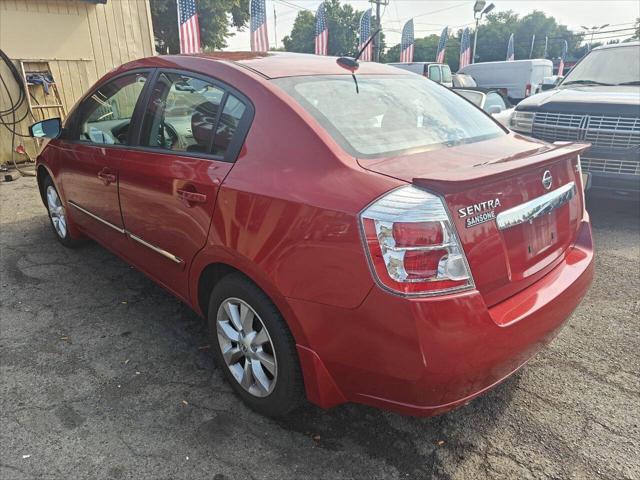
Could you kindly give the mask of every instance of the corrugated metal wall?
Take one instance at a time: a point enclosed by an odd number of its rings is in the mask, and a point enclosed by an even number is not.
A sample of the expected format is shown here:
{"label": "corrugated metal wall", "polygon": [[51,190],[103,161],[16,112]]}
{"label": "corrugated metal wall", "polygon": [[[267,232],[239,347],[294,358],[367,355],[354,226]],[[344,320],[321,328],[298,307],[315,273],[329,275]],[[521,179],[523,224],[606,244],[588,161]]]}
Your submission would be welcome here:
{"label": "corrugated metal wall", "polygon": [[[50,14],[77,16],[79,23],[86,22],[93,56],[87,59],[64,59],[47,58],[46,53],[39,59],[48,61],[52,72],[59,87],[63,102],[68,111],[82,94],[96,81],[108,71],[125,62],[154,54],[153,32],[150,13],[149,0],[110,0],[105,4],[95,4],[78,0],[0,0],[0,16],[23,18],[26,11],[31,16]],[[39,32],[30,30],[28,25],[24,25],[24,38],[3,38],[1,49],[15,61],[11,51],[18,51],[18,42],[38,42]],[[11,157],[11,134],[4,127],[0,126],[0,163],[10,162]],[[14,100],[18,95],[18,89],[9,71],[4,65],[0,63],[0,74],[8,85]],[[0,86],[0,111],[9,107],[9,100],[4,87]],[[31,154],[35,154],[35,145],[30,139],[16,138],[17,142],[25,145]],[[32,87],[40,103],[53,103],[51,96],[43,98],[40,87]],[[21,123],[17,131],[24,134],[28,133],[27,126],[34,122],[31,117]],[[45,116],[55,116],[53,111]],[[50,51],[43,45],[43,52]]]}

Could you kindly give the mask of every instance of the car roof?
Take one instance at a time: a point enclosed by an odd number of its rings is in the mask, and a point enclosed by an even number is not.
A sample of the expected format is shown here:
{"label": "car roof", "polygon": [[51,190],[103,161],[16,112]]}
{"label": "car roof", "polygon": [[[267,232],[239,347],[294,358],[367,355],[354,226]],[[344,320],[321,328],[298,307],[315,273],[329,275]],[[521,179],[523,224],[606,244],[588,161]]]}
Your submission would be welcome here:
{"label": "car roof", "polygon": [[609,44],[600,46],[593,48],[593,50],[612,49],[611,48],[625,47],[640,46],[640,41],[636,41],[632,42],[620,43],[613,44]]}
{"label": "car roof", "polygon": [[[285,52],[215,52],[206,54],[157,56],[131,62],[132,66],[160,67],[169,63],[176,67],[187,67],[191,69],[201,61],[204,68],[208,62],[223,62],[252,71],[266,78],[275,78],[297,76],[324,75],[351,75],[350,71],[338,65],[335,57]],[[361,75],[373,74],[406,75],[402,71],[396,68],[375,62],[361,62],[356,74]]]}

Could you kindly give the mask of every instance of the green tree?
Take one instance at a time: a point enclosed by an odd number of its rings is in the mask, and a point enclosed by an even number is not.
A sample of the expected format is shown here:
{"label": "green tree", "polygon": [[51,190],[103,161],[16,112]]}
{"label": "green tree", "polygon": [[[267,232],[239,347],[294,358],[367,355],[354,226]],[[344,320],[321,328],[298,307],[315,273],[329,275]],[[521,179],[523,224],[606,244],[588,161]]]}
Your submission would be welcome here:
{"label": "green tree", "polygon": [[[440,37],[437,33],[425,37],[416,39],[414,47],[414,61],[419,62],[424,62],[435,61]],[[449,64],[453,71],[457,70],[459,59],[460,37],[462,32],[461,31],[455,36],[449,36],[446,48],[445,62]],[[400,45],[398,44],[388,49],[381,59],[384,62],[398,62],[400,58]]]}
{"label": "green tree", "polygon": [[[199,17],[201,40],[203,47],[208,50],[220,49],[226,47],[226,39],[234,34],[229,31],[232,26],[238,28],[245,26],[249,19],[249,0],[199,0],[196,4]],[[156,44],[156,50],[160,53],[179,53],[179,42],[176,0],[151,0],[150,3],[153,26]]]}
{"label": "green tree", "polygon": [[[488,14],[485,23],[479,27],[477,49],[475,60],[481,62],[505,60],[509,36],[514,33],[515,59],[524,59],[529,58],[532,36],[536,35],[532,58],[540,58],[544,55],[545,37],[549,38],[547,55],[549,59],[561,56],[563,45],[562,39],[566,39],[568,43],[568,59],[580,59],[586,52],[588,47],[582,44],[583,34],[575,34],[564,25],[560,25],[553,17],[547,17],[543,12],[535,11],[521,18],[511,10]],[[420,39],[416,39],[414,54],[414,61],[434,61],[439,37],[438,35],[431,35]],[[457,71],[459,64],[459,49],[462,30],[458,30],[455,35],[450,36],[447,46],[446,55],[446,61],[453,71]],[[389,49],[384,58],[386,62],[399,61],[399,45],[395,45]],[[472,44],[475,31],[470,31]]]}
{"label": "green tree", "polygon": [[[328,53],[333,56],[352,55],[357,51],[359,40],[358,35],[360,18],[363,12],[356,10],[349,4],[341,5],[339,0],[327,0],[325,4],[329,34]],[[315,48],[315,12],[305,10],[299,12],[295,20],[291,33],[283,38],[283,43],[286,51],[305,53],[313,53]],[[384,50],[384,36],[381,34],[381,42]],[[375,16],[372,20],[372,29],[375,24]]]}
{"label": "green tree", "polygon": [[286,51],[304,53],[314,53],[314,47],[315,23],[314,13],[308,10],[304,10],[297,13],[291,33],[283,38],[283,44]]}
{"label": "green tree", "polygon": [[545,36],[549,38],[547,58],[559,57],[562,52],[563,40],[568,40],[568,58],[581,58],[575,54],[582,53],[581,44],[584,37],[580,34],[575,34],[564,25],[559,25],[554,17],[547,17],[543,12],[535,11],[521,18],[510,10],[487,15],[487,20],[485,24],[480,26],[478,32],[478,43],[476,57],[476,61],[488,61],[505,60],[509,35],[514,34],[515,59],[524,59],[529,58],[532,37],[535,33],[536,38],[533,51],[533,58],[542,58],[544,51]]}

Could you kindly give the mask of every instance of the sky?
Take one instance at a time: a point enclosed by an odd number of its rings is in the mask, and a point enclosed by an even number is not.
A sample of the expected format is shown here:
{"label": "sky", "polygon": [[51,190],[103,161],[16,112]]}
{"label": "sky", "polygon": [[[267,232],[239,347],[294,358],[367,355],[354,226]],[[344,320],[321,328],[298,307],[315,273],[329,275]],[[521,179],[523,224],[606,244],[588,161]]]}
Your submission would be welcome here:
{"label": "sky", "polygon": [[[495,5],[494,12],[512,10],[523,17],[535,9],[540,10],[575,31],[583,31],[582,26],[592,27],[610,24],[604,31],[632,27],[635,19],[640,17],[640,0],[488,0],[487,5],[492,1]],[[415,37],[419,38],[432,34],[439,34],[446,25],[455,29],[474,24],[473,9],[474,0],[459,1],[411,0],[388,0],[389,6],[383,7],[382,24],[388,47],[400,42],[402,24],[414,16]],[[302,9],[316,10],[321,0],[266,0],[266,7],[268,18],[268,31],[270,46],[282,46],[282,38],[290,33],[297,13]],[[227,39],[228,46],[227,50],[249,50],[249,38],[248,27],[242,31],[236,31],[236,35]],[[370,7],[368,0],[343,0],[342,3],[348,3],[358,10],[364,10]],[[627,36],[627,32],[615,32],[606,36],[623,35]],[[274,6],[277,20],[276,28],[274,32]]]}

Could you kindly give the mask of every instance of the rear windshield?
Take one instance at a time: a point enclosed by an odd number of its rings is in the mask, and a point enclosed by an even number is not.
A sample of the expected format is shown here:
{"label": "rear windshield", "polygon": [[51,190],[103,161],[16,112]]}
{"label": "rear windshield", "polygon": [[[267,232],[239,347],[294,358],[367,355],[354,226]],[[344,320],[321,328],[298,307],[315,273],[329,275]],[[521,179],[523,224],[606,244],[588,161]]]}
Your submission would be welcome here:
{"label": "rear windshield", "polygon": [[503,135],[505,131],[484,113],[446,88],[417,75],[357,76],[359,94],[351,76],[336,75],[328,76],[288,77],[273,80],[307,110],[348,153],[361,158],[373,158],[404,153],[410,153],[481,141]]}

